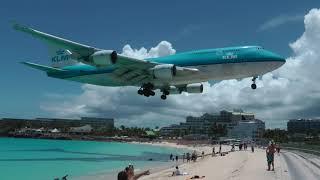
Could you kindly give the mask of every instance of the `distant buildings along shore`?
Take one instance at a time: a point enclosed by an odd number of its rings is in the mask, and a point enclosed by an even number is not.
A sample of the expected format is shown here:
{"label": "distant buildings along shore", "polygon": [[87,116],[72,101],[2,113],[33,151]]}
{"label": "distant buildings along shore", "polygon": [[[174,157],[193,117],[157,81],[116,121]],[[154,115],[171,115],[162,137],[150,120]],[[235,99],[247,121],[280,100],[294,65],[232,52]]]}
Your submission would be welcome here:
{"label": "distant buildings along shore", "polygon": [[287,122],[287,129],[289,133],[320,133],[320,119],[292,119]]}
{"label": "distant buildings along shore", "polygon": [[8,118],[4,118],[0,120],[0,134],[7,135],[10,131],[12,135],[13,134],[18,135],[34,133],[63,133],[86,134],[90,133],[97,134],[103,134],[108,133],[113,130],[114,126],[114,119],[110,118],[99,118],[83,117],[80,119],[69,119],[47,118],[25,119]]}
{"label": "distant buildings along shore", "polygon": [[253,113],[227,111],[223,110],[225,111],[220,111],[220,114],[212,114],[206,113],[199,117],[195,117],[191,116],[186,117],[186,122],[176,124],[166,127],[160,128],[160,133],[162,136],[181,137],[195,139],[205,139],[209,137],[226,137],[230,138],[247,139],[256,140],[261,139],[265,130],[265,124],[263,121],[256,119]]}

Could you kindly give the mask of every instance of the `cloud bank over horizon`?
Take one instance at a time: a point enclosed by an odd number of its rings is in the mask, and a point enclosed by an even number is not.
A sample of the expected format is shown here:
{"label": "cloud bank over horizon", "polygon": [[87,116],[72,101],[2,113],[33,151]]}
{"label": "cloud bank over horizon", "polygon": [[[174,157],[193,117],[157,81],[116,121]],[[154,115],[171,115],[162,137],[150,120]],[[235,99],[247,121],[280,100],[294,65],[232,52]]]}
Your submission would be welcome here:
{"label": "cloud bank over horizon", "polygon": [[[206,112],[210,113],[217,112],[223,109],[231,110],[235,108],[255,113],[257,118],[267,121],[276,120],[283,121],[292,118],[303,118],[320,117],[320,85],[318,81],[320,77],[318,70],[320,66],[320,9],[312,9],[304,18],[305,32],[294,42],[289,45],[293,52],[292,56],[287,58],[287,63],[277,70],[263,75],[257,82],[258,89],[254,90],[250,88],[251,82],[251,78],[247,78],[242,80],[226,80],[214,84],[204,83],[204,94],[193,94],[171,95],[165,102],[159,98],[159,91],[155,97],[145,98],[147,97],[137,95],[137,87],[105,87],[90,85],[86,84],[82,86],[82,93],[75,95],[63,95],[48,97],[46,102],[42,103],[40,108],[59,117],[78,117],[85,116],[108,117],[114,117],[119,124],[135,126],[162,126],[183,121],[185,121],[185,116],[192,115],[198,116]],[[139,58],[156,57],[168,55],[176,53],[171,43],[166,41],[161,41],[157,46],[153,47],[149,50],[145,48],[135,49],[126,44],[123,48],[122,54]]]}

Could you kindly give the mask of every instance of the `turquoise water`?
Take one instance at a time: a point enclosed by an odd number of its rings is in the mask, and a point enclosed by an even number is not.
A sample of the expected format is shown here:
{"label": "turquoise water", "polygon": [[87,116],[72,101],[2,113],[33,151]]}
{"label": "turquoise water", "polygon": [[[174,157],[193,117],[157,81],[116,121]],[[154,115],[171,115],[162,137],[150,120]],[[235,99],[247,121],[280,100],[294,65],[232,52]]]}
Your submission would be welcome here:
{"label": "turquoise water", "polygon": [[[182,150],[170,148],[147,145],[109,142],[77,141],[51,140],[30,139],[0,138],[0,180],[52,180],[56,177],[61,177],[68,174],[69,179],[75,179],[82,176],[90,176],[95,174],[112,172],[121,170],[130,163],[134,164],[136,169],[138,168],[142,169],[146,167],[163,165],[167,164],[168,157],[170,153],[176,154],[180,154]],[[151,157],[154,161],[148,161]]]}

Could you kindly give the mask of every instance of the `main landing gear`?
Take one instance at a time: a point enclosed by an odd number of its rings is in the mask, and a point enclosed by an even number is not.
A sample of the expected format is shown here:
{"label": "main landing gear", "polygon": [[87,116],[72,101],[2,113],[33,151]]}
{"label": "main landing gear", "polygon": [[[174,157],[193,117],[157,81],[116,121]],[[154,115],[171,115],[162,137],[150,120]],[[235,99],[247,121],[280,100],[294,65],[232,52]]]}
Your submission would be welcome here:
{"label": "main landing gear", "polygon": [[257,77],[253,77],[252,81],[254,82],[251,84],[251,88],[254,89],[256,89],[257,88],[256,83],[256,81]]}
{"label": "main landing gear", "polygon": [[[154,89],[154,85],[151,83],[145,83],[147,84],[143,84],[139,90],[136,92],[140,95],[143,95],[147,97],[152,96],[156,95],[155,94]],[[169,91],[167,89],[163,89],[160,91],[164,94],[161,95],[161,99],[165,100],[169,94]]]}
{"label": "main landing gear", "polygon": [[155,94],[155,92],[153,90],[154,87],[153,84],[149,83],[145,83],[147,84],[143,84],[141,88],[139,89],[137,93],[140,95],[143,95],[147,97],[152,96],[156,95]]}
{"label": "main landing gear", "polygon": [[164,89],[162,90],[163,94],[161,95],[161,99],[164,100],[168,97],[166,96],[169,95],[169,91]]}

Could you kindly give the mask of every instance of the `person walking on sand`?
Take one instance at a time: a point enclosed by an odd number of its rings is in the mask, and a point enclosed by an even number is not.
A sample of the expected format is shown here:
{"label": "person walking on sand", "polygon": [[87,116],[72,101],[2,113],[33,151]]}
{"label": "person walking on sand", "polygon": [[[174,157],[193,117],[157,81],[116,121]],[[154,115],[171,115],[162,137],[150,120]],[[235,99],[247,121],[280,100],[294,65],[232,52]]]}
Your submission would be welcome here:
{"label": "person walking on sand", "polygon": [[219,149],[219,154],[221,154],[222,148],[221,142],[220,144]]}
{"label": "person walking on sand", "polygon": [[204,151],[202,151],[202,159],[203,159],[205,155]]}
{"label": "person walking on sand", "polygon": [[178,156],[177,154],[175,158],[176,162],[178,161]]}
{"label": "person walking on sand", "polygon": [[280,144],[277,144],[276,149],[276,150],[279,156],[280,154]]}
{"label": "person walking on sand", "polygon": [[254,152],[254,143],[252,141],[251,146],[251,150],[253,154]]}
{"label": "person walking on sand", "polygon": [[274,143],[272,140],[269,144],[269,145],[266,150],[267,161],[268,165],[268,171],[270,171],[270,167],[272,164],[272,171],[274,171],[274,153],[276,152]]}
{"label": "person walking on sand", "polygon": [[212,152],[212,156],[215,156],[215,147],[213,145]]}

